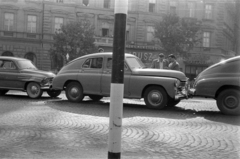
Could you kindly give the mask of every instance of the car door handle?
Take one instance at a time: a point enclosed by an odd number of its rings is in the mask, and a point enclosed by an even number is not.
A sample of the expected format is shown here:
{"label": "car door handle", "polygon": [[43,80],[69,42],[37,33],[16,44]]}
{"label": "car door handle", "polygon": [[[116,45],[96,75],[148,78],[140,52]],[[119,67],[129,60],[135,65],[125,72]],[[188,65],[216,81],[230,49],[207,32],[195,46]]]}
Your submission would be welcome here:
{"label": "car door handle", "polygon": [[83,70],[78,71],[81,73],[82,73],[85,71]]}

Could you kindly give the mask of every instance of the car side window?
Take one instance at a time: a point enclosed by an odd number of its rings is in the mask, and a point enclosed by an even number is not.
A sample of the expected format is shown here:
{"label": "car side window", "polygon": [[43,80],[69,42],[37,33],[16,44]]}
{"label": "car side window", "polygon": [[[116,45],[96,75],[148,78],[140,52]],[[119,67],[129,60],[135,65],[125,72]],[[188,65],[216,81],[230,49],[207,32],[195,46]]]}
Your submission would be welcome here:
{"label": "car side window", "polygon": [[83,68],[95,68],[99,69],[102,68],[103,62],[103,58],[89,58],[91,59],[87,59],[84,63],[82,67]]}
{"label": "car side window", "polygon": [[82,67],[83,68],[90,68],[91,59],[87,59],[84,63]]}
{"label": "car side window", "polygon": [[126,63],[124,63],[124,69],[125,71],[128,70],[128,67]]}
{"label": "car side window", "polygon": [[3,61],[1,62],[0,63],[0,69],[16,69],[16,68],[15,64],[11,61]]}
{"label": "car side window", "polygon": [[107,67],[106,65],[107,69],[112,69],[112,58],[108,58],[107,61]]}
{"label": "car side window", "polygon": [[3,60],[0,60],[0,69],[3,69]]}

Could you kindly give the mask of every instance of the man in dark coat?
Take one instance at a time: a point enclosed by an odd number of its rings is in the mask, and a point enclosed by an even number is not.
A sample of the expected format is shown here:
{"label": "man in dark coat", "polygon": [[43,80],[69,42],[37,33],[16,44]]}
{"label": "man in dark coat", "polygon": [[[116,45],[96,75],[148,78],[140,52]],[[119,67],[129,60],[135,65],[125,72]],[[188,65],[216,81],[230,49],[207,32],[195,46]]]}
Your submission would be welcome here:
{"label": "man in dark coat", "polygon": [[169,62],[170,62],[168,66],[170,68],[168,69],[175,70],[179,71],[180,69],[179,64],[176,60],[176,59],[175,55],[171,54],[168,56]]}

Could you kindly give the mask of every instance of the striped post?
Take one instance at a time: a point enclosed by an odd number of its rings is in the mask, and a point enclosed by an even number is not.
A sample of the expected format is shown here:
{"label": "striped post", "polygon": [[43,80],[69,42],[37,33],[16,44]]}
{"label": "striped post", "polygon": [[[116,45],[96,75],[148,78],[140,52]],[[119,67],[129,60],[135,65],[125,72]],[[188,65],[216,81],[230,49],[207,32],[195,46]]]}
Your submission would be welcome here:
{"label": "striped post", "polygon": [[108,159],[120,159],[121,155],[121,144],[122,122],[123,103],[124,85],[124,68],[125,46],[125,42],[126,22],[128,6],[128,0],[115,0],[115,15],[114,30],[113,53],[112,72],[110,101],[109,122],[109,126],[108,149]]}

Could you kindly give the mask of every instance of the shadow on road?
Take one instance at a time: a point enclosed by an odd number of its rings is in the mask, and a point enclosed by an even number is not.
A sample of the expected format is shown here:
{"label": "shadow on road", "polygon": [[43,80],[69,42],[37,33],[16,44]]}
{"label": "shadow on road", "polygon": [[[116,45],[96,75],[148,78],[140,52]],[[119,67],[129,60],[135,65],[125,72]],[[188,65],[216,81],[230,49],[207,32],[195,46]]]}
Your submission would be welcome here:
{"label": "shadow on road", "polygon": [[28,103],[35,103],[50,100],[55,99],[61,99],[59,98],[52,98],[48,96],[44,96],[38,99],[32,99],[22,93],[23,94],[7,94],[3,96],[0,96],[0,114],[3,114],[15,111],[22,109],[22,108],[31,105]]}
{"label": "shadow on road", "polygon": [[[240,116],[234,116],[226,115],[222,114],[219,110],[215,109],[198,109],[198,104],[204,105],[204,101],[197,99],[183,101],[184,104],[179,104],[174,107],[167,107],[162,110],[158,110],[150,109],[146,107],[144,102],[140,100],[136,100],[127,100],[124,102],[123,115],[124,118],[141,117],[165,118],[172,119],[179,119],[181,120],[195,118],[203,118],[212,121],[240,126]],[[15,110],[20,108],[26,105],[30,102],[36,102],[40,101],[46,103],[46,105],[54,109],[61,111],[73,113],[78,114],[82,114],[96,116],[109,117],[109,108],[110,102],[109,98],[104,99],[100,101],[93,101],[86,97],[83,102],[77,103],[73,103],[66,100],[58,97],[56,98],[52,98],[44,94],[41,98],[37,99],[32,99],[22,93],[20,94],[8,94],[4,96],[0,96],[0,106],[3,106],[10,102],[19,103],[10,108],[5,107],[5,109],[0,111],[0,115],[1,114]],[[188,104],[188,107],[184,107],[185,104]],[[216,104],[211,107],[216,107]]]}
{"label": "shadow on road", "polygon": [[[123,118],[142,117],[160,118],[175,119],[183,120],[187,119],[196,118],[204,118],[207,120],[223,123],[227,124],[236,125],[240,126],[240,116],[235,116],[225,115],[220,112],[221,111],[209,110],[205,110],[187,109],[183,107],[179,106],[171,107],[166,107],[165,109],[161,110],[156,110],[147,108],[144,103],[138,102],[140,103],[134,104],[128,103],[124,103],[123,108]],[[107,117],[109,116],[109,108],[110,102],[108,101],[100,101],[96,102],[91,100],[86,100],[82,102],[78,103],[73,103],[66,100],[53,100],[48,103],[48,107],[49,106],[60,111],[62,111],[79,114],[98,116]]]}

